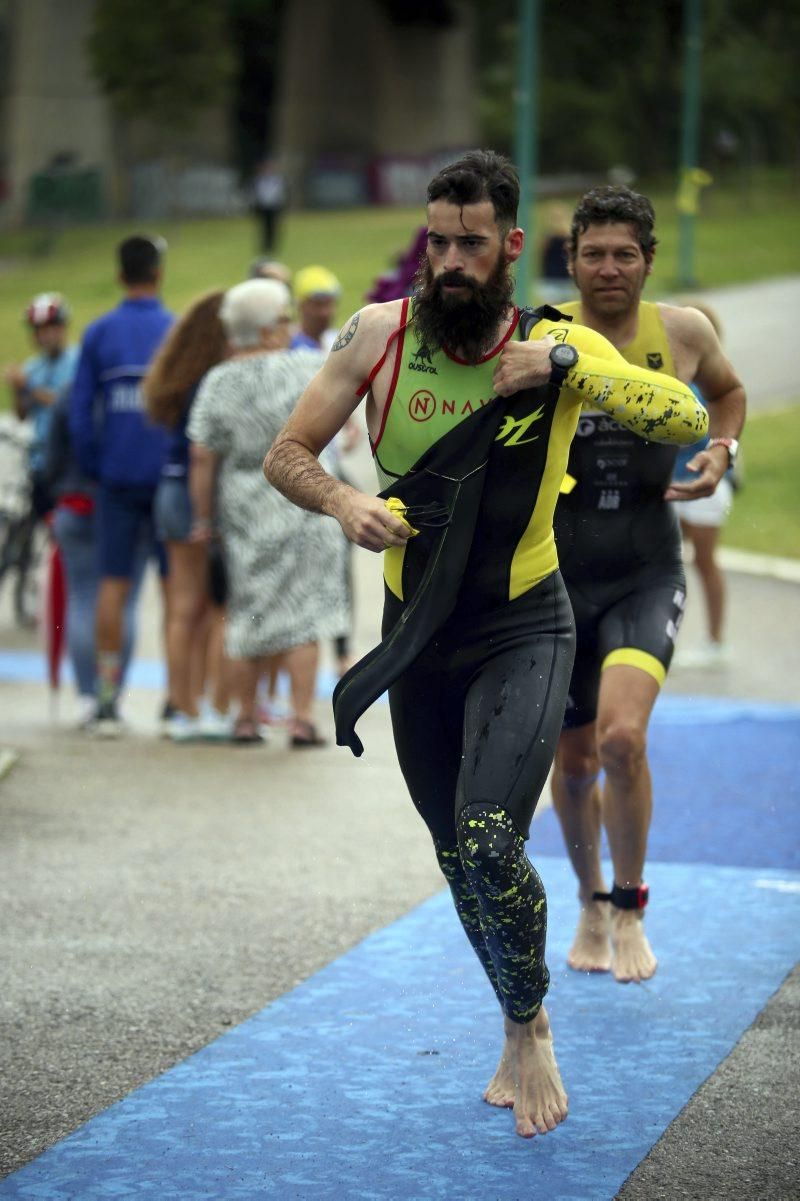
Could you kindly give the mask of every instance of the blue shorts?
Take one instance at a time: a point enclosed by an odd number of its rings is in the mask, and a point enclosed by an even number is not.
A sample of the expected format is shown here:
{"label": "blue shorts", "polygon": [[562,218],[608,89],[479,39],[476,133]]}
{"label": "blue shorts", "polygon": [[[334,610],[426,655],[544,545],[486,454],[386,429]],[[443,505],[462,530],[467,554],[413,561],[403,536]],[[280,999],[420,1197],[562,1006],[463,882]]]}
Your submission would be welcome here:
{"label": "blue shorts", "polygon": [[98,564],[101,577],[132,579],[138,549],[144,539],[148,542],[152,553],[156,557],[161,577],[167,575],[167,561],[163,545],[156,539],[153,514],[154,488],[150,486],[122,486],[103,483],[98,487],[96,498]]}
{"label": "blue shorts", "polygon": [[158,484],[155,495],[154,510],[156,534],[161,541],[186,542],[189,538],[193,521],[191,501],[186,477],[163,477]]}

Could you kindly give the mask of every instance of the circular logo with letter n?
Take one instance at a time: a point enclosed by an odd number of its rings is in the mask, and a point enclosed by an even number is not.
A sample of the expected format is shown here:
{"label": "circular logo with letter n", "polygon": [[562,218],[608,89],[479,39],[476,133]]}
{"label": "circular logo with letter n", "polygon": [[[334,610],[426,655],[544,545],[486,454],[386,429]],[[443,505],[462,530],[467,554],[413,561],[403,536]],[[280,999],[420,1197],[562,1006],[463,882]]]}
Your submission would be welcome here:
{"label": "circular logo with letter n", "polygon": [[424,422],[433,417],[436,411],[436,398],[430,390],[421,389],[414,393],[409,400],[409,413],[412,419],[418,422]]}

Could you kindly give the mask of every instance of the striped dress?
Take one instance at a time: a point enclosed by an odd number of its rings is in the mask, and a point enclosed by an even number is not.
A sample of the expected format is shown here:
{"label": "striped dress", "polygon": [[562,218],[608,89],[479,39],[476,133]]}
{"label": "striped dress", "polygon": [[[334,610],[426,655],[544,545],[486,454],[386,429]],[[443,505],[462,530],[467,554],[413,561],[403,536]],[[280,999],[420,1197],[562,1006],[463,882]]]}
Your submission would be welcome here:
{"label": "striped dress", "polygon": [[345,569],[346,541],[336,520],[307,512],[290,502],[265,481],[262,470],[263,459],[309,381],[320,368],[326,356],[315,350],[251,354],[218,365],[205,376],[190,414],[188,437],[218,455],[216,519],[225,551],[229,591],[226,619],[226,651],[231,658],[248,659],[274,654],[302,644],[345,635],[350,629]]}

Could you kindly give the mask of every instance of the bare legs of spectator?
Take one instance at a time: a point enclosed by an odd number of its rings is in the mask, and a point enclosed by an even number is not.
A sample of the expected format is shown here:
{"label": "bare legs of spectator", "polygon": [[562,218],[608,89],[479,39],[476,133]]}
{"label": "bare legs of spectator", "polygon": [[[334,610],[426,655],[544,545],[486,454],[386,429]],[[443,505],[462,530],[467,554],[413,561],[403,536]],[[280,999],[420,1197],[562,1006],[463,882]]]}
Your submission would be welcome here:
{"label": "bare legs of spectator", "polygon": [[681,526],[684,536],[692,545],[694,552],[694,565],[700,578],[706,607],[707,626],[710,642],[720,645],[723,641],[723,629],[725,602],[725,580],[716,560],[715,555],[720,533],[719,527],[691,525],[681,521]]}
{"label": "bare legs of spectator", "polygon": [[[289,649],[281,655],[280,666],[289,674],[292,711],[290,726],[290,741],[293,746],[314,746],[323,745],[316,732],[312,719],[319,655],[319,643],[313,642]],[[235,742],[252,742],[261,740],[257,723],[257,686],[260,675],[269,668],[270,659],[263,657],[255,660],[231,660],[232,690],[240,706],[233,737]]]}
{"label": "bare legs of spectator", "polygon": [[205,641],[201,636],[202,626],[208,604],[206,596],[207,552],[205,545],[185,542],[168,542],[167,547],[168,559],[166,645],[170,700],[175,708],[181,713],[194,718],[198,717],[198,698],[202,694],[205,669]]}
{"label": "bare legs of spectator", "polygon": [[131,586],[131,581],[125,578],[105,577],[100,580],[97,599],[96,626],[98,709],[105,714],[115,705],[120,685],[123,638],[123,615]]}

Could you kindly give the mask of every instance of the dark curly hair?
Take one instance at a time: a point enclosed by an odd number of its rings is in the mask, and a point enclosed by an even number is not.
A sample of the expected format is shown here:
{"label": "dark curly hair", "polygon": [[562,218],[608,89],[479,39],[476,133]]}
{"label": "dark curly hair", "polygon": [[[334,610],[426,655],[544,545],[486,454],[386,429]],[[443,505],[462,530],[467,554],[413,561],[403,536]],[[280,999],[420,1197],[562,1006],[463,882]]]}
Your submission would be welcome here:
{"label": "dark curly hair", "polygon": [[443,200],[461,207],[487,200],[491,201],[498,226],[505,232],[516,226],[520,188],[517,170],[508,158],[489,150],[475,150],[467,153],[458,160],[446,166],[430,181],[427,191],[427,203]]}
{"label": "dark curly hair", "polygon": [[655,217],[654,209],[648,198],[623,185],[608,185],[595,188],[586,193],[579,202],[573,215],[568,245],[571,258],[576,256],[578,237],[587,230],[590,225],[616,223],[628,224],[634,227],[639,244],[647,262],[652,259],[657,242],[653,232]]}

